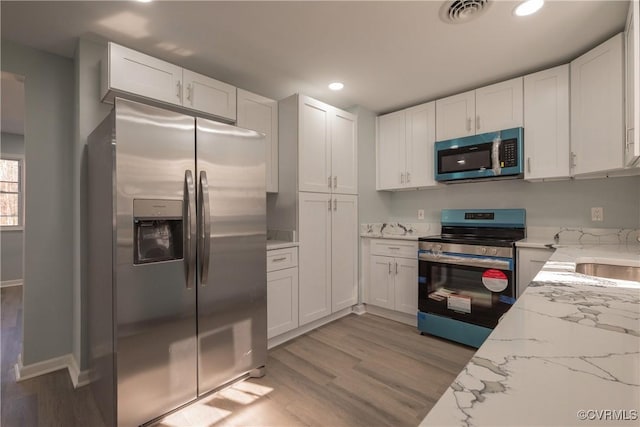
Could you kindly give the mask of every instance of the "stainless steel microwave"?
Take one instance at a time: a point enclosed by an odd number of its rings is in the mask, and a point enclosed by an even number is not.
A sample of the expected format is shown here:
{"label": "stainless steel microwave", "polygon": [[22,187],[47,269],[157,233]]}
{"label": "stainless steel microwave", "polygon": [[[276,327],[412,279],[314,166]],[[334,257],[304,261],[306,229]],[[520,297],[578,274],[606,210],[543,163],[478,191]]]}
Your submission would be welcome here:
{"label": "stainless steel microwave", "polygon": [[519,127],[500,131],[436,142],[435,147],[435,181],[444,182],[475,179],[494,179],[503,177],[516,178],[522,177],[524,172],[523,159],[523,128]]}

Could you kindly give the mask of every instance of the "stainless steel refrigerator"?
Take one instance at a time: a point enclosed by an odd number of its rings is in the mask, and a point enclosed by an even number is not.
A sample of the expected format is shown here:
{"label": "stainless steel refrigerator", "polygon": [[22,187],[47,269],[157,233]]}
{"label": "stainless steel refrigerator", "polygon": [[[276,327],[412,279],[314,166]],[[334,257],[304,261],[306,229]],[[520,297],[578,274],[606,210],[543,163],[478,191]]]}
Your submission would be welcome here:
{"label": "stainless steel refrigerator", "polygon": [[267,351],[266,318],[266,243],[265,151],[263,135],[259,133],[122,99],[116,99],[113,111],[89,137],[88,230],[88,300],[90,375],[96,400],[107,425],[130,426],[143,424],[239,378],[263,375]]}

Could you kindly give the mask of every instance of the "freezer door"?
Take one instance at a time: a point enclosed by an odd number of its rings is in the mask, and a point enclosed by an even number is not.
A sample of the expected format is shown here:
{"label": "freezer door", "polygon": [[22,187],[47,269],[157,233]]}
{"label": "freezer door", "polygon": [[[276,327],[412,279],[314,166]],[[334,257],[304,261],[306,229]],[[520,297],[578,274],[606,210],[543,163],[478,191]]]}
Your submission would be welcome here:
{"label": "freezer door", "polygon": [[195,118],[129,101],[117,99],[115,104],[116,188],[117,237],[115,282],[116,314],[117,426],[138,426],[196,398],[197,390],[196,292],[195,285]]}
{"label": "freezer door", "polygon": [[198,180],[198,238],[199,242],[198,277],[198,394],[203,395],[265,364],[267,339],[266,310],[266,205],[265,172],[265,141],[262,134],[198,118],[196,135]]}

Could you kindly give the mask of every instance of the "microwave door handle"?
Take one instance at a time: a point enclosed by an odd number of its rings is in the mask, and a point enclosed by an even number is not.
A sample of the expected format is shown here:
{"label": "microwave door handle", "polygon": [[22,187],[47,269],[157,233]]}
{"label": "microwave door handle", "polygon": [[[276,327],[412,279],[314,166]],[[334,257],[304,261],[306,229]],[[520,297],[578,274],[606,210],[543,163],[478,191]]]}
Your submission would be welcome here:
{"label": "microwave door handle", "polygon": [[201,267],[200,282],[202,286],[206,286],[208,281],[210,258],[211,233],[210,203],[208,181],[206,171],[201,171],[200,176],[200,215],[201,232],[200,233],[200,243]]}
{"label": "microwave door handle", "polygon": [[420,253],[418,257],[420,261],[426,261],[434,263],[438,263],[456,265],[485,268],[491,268],[507,270],[511,270],[510,263],[504,260],[498,260],[490,258],[471,258],[443,255],[436,255],[424,253]]}
{"label": "microwave door handle", "polygon": [[195,231],[196,227],[194,223],[196,218],[194,214],[196,197],[195,196],[195,188],[192,171],[187,169],[185,172],[185,215],[184,220],[186,224],[186,229],[184,235],[184,253],[183,257],[185,270],[186,289],[192,289],[193,285],[195,264],[195,251],[193,247],[195,239]]}

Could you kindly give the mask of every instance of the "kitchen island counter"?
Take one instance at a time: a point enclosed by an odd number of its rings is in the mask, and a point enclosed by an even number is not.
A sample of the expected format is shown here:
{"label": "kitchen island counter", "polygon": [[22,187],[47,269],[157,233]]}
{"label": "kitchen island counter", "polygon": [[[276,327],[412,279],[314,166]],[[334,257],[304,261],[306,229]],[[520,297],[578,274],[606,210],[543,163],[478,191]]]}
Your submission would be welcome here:
{"label": "kitchen island counter", "polygon": [[567,247],[559,246],[532,283],[509,311],[422,422],[420,426],[467,425],[626,425],[638,425],[640,418],[640,282],[605,279],[576,273],[576,264],[596,262],[610,264],[640,266],[640,245],[580,246]]}

